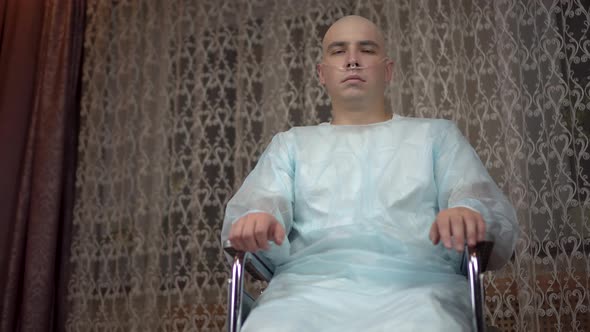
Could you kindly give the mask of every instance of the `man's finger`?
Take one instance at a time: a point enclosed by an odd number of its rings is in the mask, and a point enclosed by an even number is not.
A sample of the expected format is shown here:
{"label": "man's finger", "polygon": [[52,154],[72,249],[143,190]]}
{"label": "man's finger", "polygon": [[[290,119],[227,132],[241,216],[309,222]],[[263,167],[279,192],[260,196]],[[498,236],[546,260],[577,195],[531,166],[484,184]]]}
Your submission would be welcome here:
{"label": "man's finger", "polygon": [[436,245],[437,245],[440,239],[440,235],[438,231],[438,227],[436,222],[434,222],[431,226],[430,232],[429,233],[429,237],[433,244]]}
{"label": "man's finger", "polygon": [[467,238],[467,242],[470,247],[474,247],[477,243],[478,239],[477,229],[478,225],[478,222],[476,217],[466,217],[464,218],[465,222],[466,232]]}
{"label": "man's finger", "polygon": [[283,242],[285,237],[285,231],[283,227],[279,222],[275,221],[274,221],[269,229],[269,238],[272,238],[276,244],[280,246]]}
{"label": "man's finger", "polygon": [[242,218],[237,221],[237,222],[233,224],[230,230],[229,239],[231,243],[233,248],[239,251],[241,251],[245,250],[241,237],[243,225],[244,225],[243,218]]}
{"label": "man's finger", "polygon": [[440,237],[444,245],[449,250],[452,246],[451,242],[451,238],[450,221],[448,217],[444,217],[444,218],[437,219],[437,223],[438,231],[440,235]]}
{"label": "man's finger", "polygon": [[244,226],[242,230],[241,237],[246,251],[255,252],[258,248],[256,242],[254,230],[257,222],[257,218],[251,217],[245,221]]}
{"label": "man's finger", "polygon": [[465,235],[465,230],[463,217],[461,215],[452,217],[451,222],[451,228],[453,239],[455,249],[460,252],[464,251]]}
{"label": "man's finger", "polygon": [[255,223],[254,233],[256,245],[257,249],[269,250],[268,239],[268,230],[270,226],[270,221],[262,218]]}
{"label": "man's finger", "polygon": [[481,242],[485,240],[486,230],[486,225],[484,220],[480,214],[477,214],[477,241],[480,242]]}

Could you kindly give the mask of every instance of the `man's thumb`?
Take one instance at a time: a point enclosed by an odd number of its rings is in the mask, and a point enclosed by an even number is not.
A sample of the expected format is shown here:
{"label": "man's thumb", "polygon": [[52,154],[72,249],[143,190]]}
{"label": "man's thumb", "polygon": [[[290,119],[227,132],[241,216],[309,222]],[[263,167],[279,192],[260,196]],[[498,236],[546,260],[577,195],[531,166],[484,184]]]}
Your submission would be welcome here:
{"label": "man's thumb", "polygon": [[271,227],[272,233],[272,237],[274,241],[277,245],[281,245],[283,243],[285,236],[285,231],[283,227],[279,222],[275,221],[272,225]]}

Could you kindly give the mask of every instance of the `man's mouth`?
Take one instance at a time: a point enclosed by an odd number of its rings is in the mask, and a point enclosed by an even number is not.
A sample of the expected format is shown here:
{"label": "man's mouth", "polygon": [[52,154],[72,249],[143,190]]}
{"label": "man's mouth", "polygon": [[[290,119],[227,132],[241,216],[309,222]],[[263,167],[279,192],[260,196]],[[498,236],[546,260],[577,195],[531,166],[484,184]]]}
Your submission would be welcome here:
{"label": "man's mouth", "polygon": [[342,82],[355,81],[364,82],[366,81],[359,76],[357,75],[349,75],[351,76],[347,76]]}

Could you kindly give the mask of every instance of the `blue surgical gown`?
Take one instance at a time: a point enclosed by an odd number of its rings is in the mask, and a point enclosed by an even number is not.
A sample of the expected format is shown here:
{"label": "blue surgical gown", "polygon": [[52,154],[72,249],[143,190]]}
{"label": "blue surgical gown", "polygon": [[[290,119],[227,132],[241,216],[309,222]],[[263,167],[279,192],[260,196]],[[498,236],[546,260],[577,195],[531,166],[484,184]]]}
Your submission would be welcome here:
{"label": "blue surgical gown", "polygon": [[488,239],[496,241],[488,267],[492,269],[502,266],[511,256],[517,237],[517,227],[514,209],[491,178],[475,152],[454,124],[448,120],[411,118],[394,115],[391,120],[367,125],[333,125],[326,123],[315,126],[295,127],[274,137],[257,164],[227,206],[222,233],[222,241],[227,240],[231,225],[241,217],[252,212],[266,212],[272,214],[286,229],[288,236],[281,246],[272,244],[270,250],[262,253],[277,265],[276,273],[243,326],[244,331],[471,331],[471,309],[468,286],[464,276],[458,274],[461,254],[429,241],[429,230],[439,211],[453,207],[463,206],[481,213],[486,223]]}

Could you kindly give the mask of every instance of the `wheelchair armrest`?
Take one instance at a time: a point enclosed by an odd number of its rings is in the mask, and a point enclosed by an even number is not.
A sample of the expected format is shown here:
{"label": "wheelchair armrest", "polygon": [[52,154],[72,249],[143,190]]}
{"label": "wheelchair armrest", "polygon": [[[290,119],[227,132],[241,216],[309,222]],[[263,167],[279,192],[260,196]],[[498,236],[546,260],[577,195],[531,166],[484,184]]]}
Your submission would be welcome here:
{"label": "wheelchair armrest", "polygon": [[233,258],[231,277],[228,281],[228,332],[239,332],[241,328],[242,323],[249,312],[254,300],[248,293],[244,291],[244,271],[246,271],[256,279],[269,282],[274,274],[275,267],[271,262],[260,254],[240,251],[236,250],[232,247],[230,240],[224,242],[224,251]]}
{"label": "wheelchair armrest", "polygon": [[461,261],[460,271],[464,276],[468,276],[469,263],[477,259],[478,268],[478,272],[482,273],[486,271],[487,265],[494,245],[494,241],[483,241],[478,243],[475,247],[468,247],[466,244]]}
{"label": "wheelchair armrest", "polygon": [[489,241],[484,241],[477,244],[475,248],[471,248],[466,245],[463,254],[461,265],[461,271],[468,279],[470,290],[470,295],[472,307],[473,321],[473,330],[480,332],[486,330],[484,315],[485,297],[485,290],[483,286],[483,281],[482,277],[485,270],[492,250],[495,242]]}
{"label": "wheelchair armrest", "polygon": [[232,247],[231,243],[228,239],[224,244],[224,251],[232,257],[235,258],[239,254],[243,255],[244,259],[244,266],[247,272],[251,275],[257,280],[265,281],[269,282],[274,274],[275,266],[266,258],[258,253],[242,252],[237,250]]}

